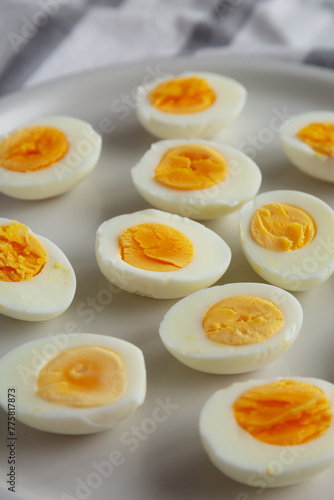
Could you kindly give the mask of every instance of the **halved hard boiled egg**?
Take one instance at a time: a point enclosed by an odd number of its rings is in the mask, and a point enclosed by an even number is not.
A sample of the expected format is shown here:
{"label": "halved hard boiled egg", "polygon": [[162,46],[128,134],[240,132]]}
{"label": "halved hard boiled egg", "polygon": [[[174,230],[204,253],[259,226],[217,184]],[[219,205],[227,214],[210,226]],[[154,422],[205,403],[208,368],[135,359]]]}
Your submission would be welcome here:
{"label": "halved hard boiled egg", "polygon": [[96,255],[98,264],[101,271],[108,280],[117,286],[129,292],[156,298],[175,298],[182,297],[200,289],[211,285],[221,277],[228,267],[231,259],[231,252],[229,246],[215,233],[198,222],[165,212],[153,209],[149,209],[115,217],[105,222],[98,228],[96,238]]}
{"label": "halved hard boiled egg", "polygon": [[270,285],[258,283],[233,283],[198,291],[184,298],[171,307],[161,323],[159,331],[162,342],[170,353],[187,366],[205,372],[223,374],[242,373],[263,367],[283,354],[297,338],[302,324],[303,312],[298,300],[288,292]]}
{"label": "halved hard boiled egg", "polygon": [[138,88],[137,97],[137,115],[140,122],[147,130],[155,136],[162,139],[179,138],[209,138],[237,118],[245,104],[247,95],[245,87],[234,79],[218,74],[206,72],[186,72],[179,75],[165,78]]}
{"label": "halved hard boiled egg", "polygon": [[262,193],[246,203],[240,211],[239,229],[242,247],[246,258],[257,273],[268,282],[286,289],[297,291],[309,289],[320,284],[329,278],[334,270],[334,212],[330,206],[320,199],[310,194],[291,190],[279,190]]}
{"label": "halved hard boiled egg", "polygon": [[85,121],[65,116],[50,116],[33,120],[11,132],[0,140],[0,192],[15,198],[31,200],[49,198],[65,192],[72,188],[91,172],[97,163],[101,152],[102,140],[100,135]]}
{"label": "halved hard boiled egg", "polygon": [[225,474],[235,480],[248,485],[256,487],[261,491],[268,487],[284,486],[296,483],[309,478],[325,470],[334,463],[334,385],[327,381],[314,378],[293,377],[287,379],[281,378],[265,380],[253,380],[234,384],[213,394],[203,407],[200,418],[200,435],[203,446],[213,464]]}
{"label": "halved hard boiled egg", "polygon": [[7,353],[0,361],[0,376],[2,380],[7,380],[7,384],[2,384],[0,391],[0,405],[7,412],[8,398],[8,385],[17,391],[16,406],[16,417],[20,422],[43,431],[64,434],[84,434],[98,432],[111,428],[132,414],[144,401],[146,393],[146,374],[144,358],[141,350],[133,344],[117,338],[90,333],[62,334],[39,339],[24,344]]}
{"label": "halved hard boiled egg", "polygon": [[212,219],[235,211],[246,201],[256,195],[260,187],[262,178],[260,169],[253,161],[243,153],[231,147],[206,140],[180,139],[155,142],[131,171],[132,179],[136,188],[146,201],[150,202],[154,207],[194,219]]}
{"label": "halved hard boiled egg", "polygon": [[36,321],[54,318],[64,312],[70,305],[74,297],[76,286],[76,279],[74,271],[70,263],[62,251],[48,239],[34,233],[26,226],[18,222],[0,217],[0,314],[23,320]]}
{"label": "halved hard boiled egg", "polygon": [[282,145],[285,152],[288,157],[295,166],[310,176],[330,182],[334,182],[334,112],[324,111],[313,111],[294,116],[287,121],[282,127],[280,133]]}

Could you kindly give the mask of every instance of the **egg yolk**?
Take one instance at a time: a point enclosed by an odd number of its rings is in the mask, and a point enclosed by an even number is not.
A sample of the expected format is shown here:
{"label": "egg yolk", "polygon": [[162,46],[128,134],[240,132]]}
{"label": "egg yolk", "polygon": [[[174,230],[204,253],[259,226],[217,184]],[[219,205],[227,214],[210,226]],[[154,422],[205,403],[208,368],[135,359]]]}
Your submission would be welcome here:
{"label": "egg yolk", "polygon": [[255,213],[251,221],[251,234],[254,240],[260,245],[268,250],[279,251],[287,251],[299,249],[306,246],[314,239],[316,232],[316,224],[310,215],[301,208],[286,204],[278,203],[273,203],[261,207]]}
{"label": "egg yolk", "polygon": [[292,379],[285,379],[253,387],[242,394],[234,403],[233,408],[234,416],[238,424],[254,438],[267,444],[283,446],[304,444],[323,435],[330,426],[332,418],[332,412],[330,402],[324,392],[316,386],[305,382]]}
{"label": "egg yolk", "polygon": [[208,83],[205,79],[196,76],[190,77],[177,78],[166,81],[156,86],[150,94],[150,102],[154,107],[163,112],[172,113],[188,114],[202,111],[208,108],[215,102],[216,98],[215,93]]}
{"label": "egg yolk", "polygon": [[64,157],[69,148],[69,143],[64,133],[56,128],[45,126],[32,126],[15,132],[1,141],[0,146],[0,165],[4,168],[11,171],[23,173],[27,173],[41,170],[50,166]]}
{"label": "egg yolk", "polygon": [[316,151],[324,155],[332,155],[334,152],[334,123],[311,123],[299,130],[296,136],[311,147]]}
{"label": "egg yolk", "polygon": [[153,223],[145,223],[130,227],[123,232],[119,240],[120,253],[122,260],[135,267],[146,270],[161,272],[166,272],[178,270],[190,263],[194,255],[194,247],[190,240],[182,233],[166,225]]}
{"label": "egg yolk", "polygon": [[4,225],[0,226],[0,281],[11,282],[18,282],[30,280],[35,276],[40,273],[47,261],[47,253],[43,245],[34,236],[30,234],[28,228],[24,225],[14,221],[11,225]]}
{"label": "egg yolk", "polygon": [[37,394],[45,400],[65,406],[83,408],[100,406],[109,404],[118,399],[125,389],[126,381],[126,372],[124,362],[121,356],[112,350],[98,346],[79,346],[61,352],[53,358],[40,370],[37,380]]}
{"label": "egg yolk", "polygon": [[164,154],[155,170],[155,180],[171,188],[181,190],[190,190],[207,188],[215,185],[222,181],[226,178],[228,169],[227,163],[224,157],[219,153],[211,148],[198,144],[188,144],[171,148]]}
{"label": "egg yolk", "polygon": [[236,296],[227,298],[216,303],[209,307],[203,318],[203,327],[206,334],[210,340],[221,344],[234,346],[252,344],[260,342],[270,337],[280,330],[284,323],[282,311],[273,302],[259,297],[247,296]]}

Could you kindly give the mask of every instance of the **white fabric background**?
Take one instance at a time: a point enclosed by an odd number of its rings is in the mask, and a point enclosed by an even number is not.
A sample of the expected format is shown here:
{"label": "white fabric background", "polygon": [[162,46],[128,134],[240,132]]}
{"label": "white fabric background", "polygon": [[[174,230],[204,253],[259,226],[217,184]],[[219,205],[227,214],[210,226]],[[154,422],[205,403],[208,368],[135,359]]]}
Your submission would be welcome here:
{"label": "white fabric background", "polygon": [[31,85],[80,71],[117,63],[136,61],[152,57],[168,57],[210,50],[232,55],[246,54],[304,61],[334,67],[334,0],[146,0],[0,0],[0,93],[5,94],[26,85]]}

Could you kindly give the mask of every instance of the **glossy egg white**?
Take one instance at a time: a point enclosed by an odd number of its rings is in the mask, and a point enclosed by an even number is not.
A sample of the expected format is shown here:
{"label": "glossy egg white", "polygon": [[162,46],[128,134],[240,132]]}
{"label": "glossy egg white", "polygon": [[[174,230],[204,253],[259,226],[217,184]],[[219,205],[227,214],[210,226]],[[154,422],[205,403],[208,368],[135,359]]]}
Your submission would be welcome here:
{"label": "glossy egg white", "polygon": [[[271,284],[293,291],[307,290],[319,285],[328,279],[334,271],[334,212],[330,206],[320,199],[310,194],[292,190],[279,190],[262,193],[244,204],[240,211],[239,232],[243,251],[248,261],[256,273]],[[317,230],[315,237],[309,244],[302,248],[285,252],[272,251],[264,248],[253,239],[250,232],[251,219],[258,208],[271,203],[284,203],[299,207],[311,215],[316,224]]]}
{"label": "glossy egg white", "polygon": [[[297,337],[301,328],[303,319],[303,312],[300,304],[297,299],[288,292],[274,286],[260,283],[233,283],[214,287],[199,291],[184,298],[171,307],[161,322],[159,331],[161,340],[168,351],[177,359],[186,365],[197,370],[210,373],[225,374],[241,373],[261,368],[281,356],[291,345]],[[217,302],[233,296],[251,296],[263,298],[272,302],[281,309],[284,320],[284,325],[277,333],[261,342],[249,345],[224,345],[213,341],[208,338],[202,325],[204,316],[208,308]]]}
{"label": "glossy egg white", "polygon": [[[247,390],[254,386],[268,383],[278,379],[251,380],[234,384],[213,394],[208,400],[201,411],[199,428],[202,445],[213,463],[221,472],[235,480],[258,489],[253,491],[263,491],[264,488],[290,485],[307,479],[325,470],[334,463],[334,422],[332,422],[330,428],[321,436],[302,445],[288,446],[271,445],[260,441],[254,438],[246,431],[240,427],[234,417],[232,407],[236,399]],[[327,381],[319,379],[306,377],[292,377],[297,381],[304,381],[320,388],[327,396],[330,402],[332,411],[334,411],[334,385]]]}
{"label": "glossy egg white", "polygon": [[[247,92],[244,86],[236,80],[219,74],[207,72],[186,72],[179,75],[171,76],[152,82],[138,88],[136,99],[138,121],[153,135],[162,139],[185,138],[209,138],[236,119],[241,112],[245,104],[247,97]],[[191,113],[166,113],[155,108],[150,102],[149,96],[154,87],[163,82],[175,78],[194,77],[197,76],[205,79],[216,95],[216,99],[212,106],[202,111]]]}
{"label": "glossy egg white", "polygon": [[[44,247],[47,253],[47,260],[45,266],[36,276],[29,280],[18,282],[10,282],[0,281],[0,314],[21,320],[32,321],[39,321],[51,319],[63,313],[70,305],[73,299],[76,288],[76,277],[72,266],[67,258],[61,250],[52,242],[48,239],[34,233],[28,228],[28,232],[34,236]],[[11,225],[13,221],[5,218],[0,218],[0,225]]]}
{"label": "glossy egg white", "polygon": [[[182,297],[200,289],[210,286],[220,278],[228,268],[231,258],[231,252],[229,247],[223,239],[214,232],[198,222],[165,212],[153,209],[149,209],[115,217],[105,222],[98,228],[96,236],[96,256],[99,267],[104,276],[115,285],[129,292],[150,297],[162,299]],[[181,269],[168,272],[159,272],[140,269],[130,265],[121,259],[119,249],[119,238],[123,231],[132,226],[143,223],[153,223],[167,225],[184,234],[192,243],[194,247],[195,254],[191,262]]]}
{"label": "glossy egg white", "polygon": [[[16,402],[16,419],[24,424],[43,431],[62,434],[85,434],[98,432],[106,430],[116,425],[122,420],[129,417],[137,407],[143,404],[146,393],[146,374],[144,358],[141,350],[133,344],[117,338],[91,333],[82,333],[78,334],[61,334],[32,341],[15,348],[0,359],[0,374],[1,380],[6,380],[7,384],[2,384],[0,390],[0,405],[7,412],[7,397],[8,387],[14,387],[17,393]],[[126,370],[126,386],[124,391],[117,400],[108,405],[86,408],[78,408],[68,407],[45,400],[36,394],[38,373],[45,364],[63,350],[79,346],[100,346],[114,350],[123,358]]]}
{"label": "glossy egg white", "polygon": [[296,167],[308,175],[329,182],[334,182],[334,156],[322,154],[316,151],[310,146],[297,137],[297,132],[304,127],[311,123],[317,122],[324,123],[334,123],[334,112],[326,111],[314,111],[293,116],[283,125],[280,131],[281,142],[284,150],[287,156]]}
{"label": "glossy egg white", "polygon": [[[15,198],[29,200],[33,200],[49,198],[63,193],[71,189],[87,176],[94,168],[99,160],[102,144],[102,137],[94,130],[90,124],[82,120],[66,116],[50,116],[35,119],[25,124],[18,126],[17,130],[32,126],[47,126],[54,127],[62,131],[66,136],[69,143],[69,150],[63,158],[49,167],[37,171],[24,173],[10,171],[0,165],[0,192]],[[7,136],[14,132],[9,130]]]}
{"label": "glossy egg white", "polygon": [[[206,140],[195,140],[191,139],[185,140],[167,140],[154,143],[151,147],[131,170],[132,179],[136,188],[143,198],[156,208],[198,220],[207,219],[213,219],[230,213],[240,208],[244,202],[255,196],[260,188],[262,177],[260,170],[253,160],[240,151],[228,146]],[[226,159],[228,166],[228,175],[223,181],[212,187],[202,189],[184,190],[173,189],[158,182],[154,179],[154,172],[164,154],[171,148],[186,144],[198,144],[206,146],[218,152]]]}

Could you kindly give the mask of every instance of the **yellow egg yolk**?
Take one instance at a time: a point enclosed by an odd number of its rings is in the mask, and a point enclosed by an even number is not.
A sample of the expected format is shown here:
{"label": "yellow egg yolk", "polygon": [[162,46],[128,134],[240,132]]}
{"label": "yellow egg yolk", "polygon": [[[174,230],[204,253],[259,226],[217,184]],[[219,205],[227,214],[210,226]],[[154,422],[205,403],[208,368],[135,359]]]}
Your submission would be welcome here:
{"label": "yellow egg yolk", "polygon": [[311,123],[299,130],[297,134],[297,137],[304,142],[314,149],[315,151],[324,155],[332,155],[334,152],[334,123],[316,123]]}
{"label": "yellow egg yolk", "polygon": [[47,253],[43,245],[34,236],[30,234],[28,228],[24,225],[14,221],[11,225],[4,225],[0,226],[0,281],[11,282],[18,282],[30,280],[35,276],[40,273],[47,261]]}
{"label": "yellow egg yolk", "polygon": [[316,232],[316,224],[310,215],[301,208],[286,204],[278,203],[273,203],[261,207],[257,210],[252,218],[250,228],[253,239],[260,245],[268,250],[279,251],[287,251],[299,249],[306,246],[314,239]]}
{"label": "yellow egg yolk", "polygon": [[190,263],[194,255],[193,243],[182,233],[166,225],[153,223],[145,223],[130,227],[123,232],[119,240],[120,254],[122,259],[127,263],[135,267],[146,270],[161,272],[166,272],[178,270]]}
{"label": "yellow egg yolk", "polygon": [[323,435],[331,425],[332,413],[330,402],[324,392],[316,386],[305,382],[292,379],[285,379],[254,387],[244,392],[234,403],[233,410],[235,419],[239,425],[256,439],[268,444],[283,446],[298,445],[306,443]]}
{"label": "yellow egg yolk", "polygon": [[109,404],[118,399],[125,389],[126,381],[126,372],[124,362],[121,356],[116,352],[107,348],[98,346],[79,346],[61,352],[53,358],[40,370],[37,380],[37,394],[45,400],[65,406],[83,408],[100,406]]}
{"label": "yellow egg yolk", "polygon": [[171,188],[181,190],[190,190],[207,188],[215,185],[222,181],[226,178],[228,170],[227,162],[221,154],[209,147],[198,144],[187,144],[174,147],[170,149],[164,154],[155,170],[155,180]]}
{"label": "yellow egg yolk", "polygon": [[32,126],[19,130],[2,140],[0,144],[0,166],[11,171],[23,173],[27,173],[41,170],[50,166],[64,157],[69,148],[69,143],[64,133],[56,128],[45,126]]}
{"label": "yellow egg yolk", "polygon": [[191,77],[176,78],[163,82],[155,87],[150,94],[150,102],[154,107],[163,112],[172,113],[188,114],[202,111],[208,108],[214,103],[216,98],[215,93],[208,83],[205,79],[195,76]]}
{"label": "yellow egg yolk", "polygon": [[221,344],[234,346],[252,344],[260,342],[270,337],[280,330],[284,323],[282,311],[273,302],[259,297],[249,296],[236,296],[227,298],[216,303],[209,307],[203,318],[203,327],[206,334],[210,340]]}

